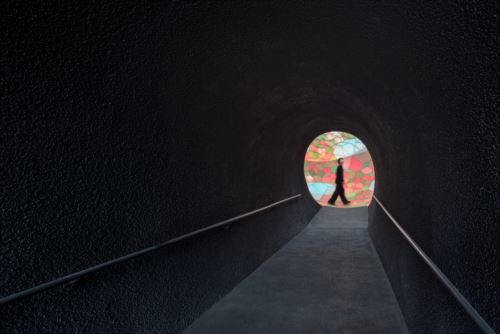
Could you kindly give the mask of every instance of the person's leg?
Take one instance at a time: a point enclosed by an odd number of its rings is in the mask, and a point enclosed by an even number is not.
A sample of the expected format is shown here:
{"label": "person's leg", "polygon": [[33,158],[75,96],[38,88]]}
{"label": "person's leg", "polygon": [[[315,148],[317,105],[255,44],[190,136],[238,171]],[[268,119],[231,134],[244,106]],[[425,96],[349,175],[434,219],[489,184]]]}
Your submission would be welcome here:
{"label": "person's leg", "polygon": [[350,201],[349,202],[345,196],[345,191],[342,185],[340,188],[339,186],[339,194],[343,203],[344,204],[348,204]]}
{"label": "person's leg", "polygon": [[336,187],[336,188],[333,194],[332,193],[332,197],[328,200],[328,203],[333,204],[334,204],[339,195],[339,188],[337,184]]}

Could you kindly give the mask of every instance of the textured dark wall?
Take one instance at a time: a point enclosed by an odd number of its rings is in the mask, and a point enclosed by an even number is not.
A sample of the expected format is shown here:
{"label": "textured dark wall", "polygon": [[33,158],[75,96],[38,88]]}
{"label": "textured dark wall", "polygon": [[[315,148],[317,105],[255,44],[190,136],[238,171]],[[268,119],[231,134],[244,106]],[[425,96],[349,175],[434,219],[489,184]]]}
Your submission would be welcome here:
{"label": "textured dark wall", "polygon": [[[2,18],[2,46],[1,179],[1,295],[5,295],[222,220],[302,191],[304,198],[249,219],[245,223],[89,277],[85,282],[47,292],[1,309],[0,328],[8,332],[155,332],[178,332],[300,230],[318,208],[307,192],[302,169],[305,150],[314,137],[326,130],[343,130],[355,134],[367,145],[374,160],[377,178],[376,194],[487,320],[498,329],[499,319],[498,224],[499,121],[498,114],[498,6],[475,2],[417,5],[303,3],[283,1],[265,4],[237,3],[104,4],[100,2],[62,5],[9,3]],[[469,327],[468,318],[455,313],[453,303],[415,292],[415,287],[441,291],[411,252],[406,251],[383,214],[371,205],[370,229],[411,330],[415,332],[439,332],[434,318],[422,317],[422,309]]]}

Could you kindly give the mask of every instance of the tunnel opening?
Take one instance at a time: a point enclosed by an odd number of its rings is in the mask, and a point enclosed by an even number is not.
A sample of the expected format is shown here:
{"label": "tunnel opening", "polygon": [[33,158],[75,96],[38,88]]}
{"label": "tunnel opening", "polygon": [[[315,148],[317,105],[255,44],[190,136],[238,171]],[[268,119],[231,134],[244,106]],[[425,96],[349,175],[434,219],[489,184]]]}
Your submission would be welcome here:
{"label": "tunnel opening", "polygon": [[343,172],[344,180],[343,185],[345,192],[345,196],[350,203],[346,205],[338,198],[335,203],[335,207],[344,208],[363,207],[369,205],[372,199],[375,186],[375,174],[374,165],[370,154],[365,144],[357,137],[351,133],[340,131],[330,131],[321,134],[314,139],[308,146],[304,160],[304,174],[306,183],[310,193],[316,202],[322,206],[332,206],[328,202],[332,197],[337,187],[336,182],[339,163],[339,159],[343,157]]}

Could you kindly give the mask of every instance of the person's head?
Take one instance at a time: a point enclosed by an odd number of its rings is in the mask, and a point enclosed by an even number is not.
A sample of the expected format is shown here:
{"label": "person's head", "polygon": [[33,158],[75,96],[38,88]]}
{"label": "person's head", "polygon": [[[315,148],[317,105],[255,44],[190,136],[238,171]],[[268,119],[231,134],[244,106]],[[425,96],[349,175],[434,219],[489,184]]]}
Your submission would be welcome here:
{"label": "person's head", "polygon": [[340,167],[343,163],[344,159],[342,158],[340,158],[336,161],[338,161],[338,165],[340,165]]}

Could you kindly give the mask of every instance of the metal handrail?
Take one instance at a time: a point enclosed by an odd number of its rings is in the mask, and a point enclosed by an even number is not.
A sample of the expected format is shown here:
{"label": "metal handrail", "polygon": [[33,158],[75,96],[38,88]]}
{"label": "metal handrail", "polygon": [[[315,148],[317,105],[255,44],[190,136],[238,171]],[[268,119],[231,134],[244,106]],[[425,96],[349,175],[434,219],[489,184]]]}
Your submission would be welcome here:
{"label": "metal handrail", "polygon": [[85,269],[56,279],[16,293],[0,299],[0,306],[19,300],[28,296],[36,294],[48,289],[67,283],[78,280],[82,277],[109,267],[129,260],[152,252],[173,244],[201,234],[206,232],[232,223],[236,221],[257,213],[260,212],[302,196],[302,194],[297,194],[263,207],[203,228],[194,231],[169,240],[153,246],[125,255]]}
{"label": "metal handrail", "polygon": [[488,324],[460,292],[457,288],[446,276],[439,268],[408,234],[381,203],[379,199],[374,194],[373,197],[390,219],[418,254],[435,274],[438,278],[451,293],[468,314],[471,317],[484,333],[495,334],[494,330]]}

